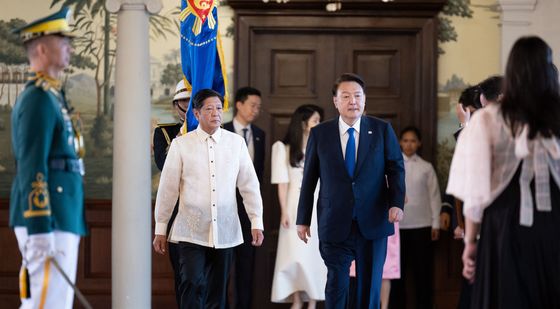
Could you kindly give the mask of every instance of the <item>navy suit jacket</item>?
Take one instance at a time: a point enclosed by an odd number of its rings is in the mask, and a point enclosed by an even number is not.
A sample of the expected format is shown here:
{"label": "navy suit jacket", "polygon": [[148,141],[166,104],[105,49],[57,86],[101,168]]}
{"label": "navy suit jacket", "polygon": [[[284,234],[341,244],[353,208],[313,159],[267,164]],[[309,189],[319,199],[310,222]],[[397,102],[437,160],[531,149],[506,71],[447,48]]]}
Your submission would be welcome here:
{"label": "navy suit jacket", "polygon": [[342,242],[349,236],[352,224],[353,208],[356,207],[356,218],[360,231],[365,238],[371,240],[389,236],[394,233],[394,225],[388,221],[388,208],[393,207],[403,208],[405,192],[405,175],[403,158],[398,141],[390,124],[380,119],[362,115],[360,127],[357,161],[354,175],[350,176],[345,167],[339,132],[339,118],[322,123],[311,130],[306,150],[304,172],[297,214],[297,225],[310,225],[312,216],[314,193],[318,181],[320,178],[320,189],[317,210],[319,240],[327,242]]}

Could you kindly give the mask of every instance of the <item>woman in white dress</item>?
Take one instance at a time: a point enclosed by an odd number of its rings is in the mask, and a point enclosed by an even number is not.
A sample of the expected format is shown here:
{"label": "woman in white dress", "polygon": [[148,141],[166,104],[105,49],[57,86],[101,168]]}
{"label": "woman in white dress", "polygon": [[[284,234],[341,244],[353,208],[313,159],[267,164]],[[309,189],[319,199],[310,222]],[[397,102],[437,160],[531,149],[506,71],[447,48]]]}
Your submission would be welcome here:
{"label": "woman in white dress", "polygon": [[281,221],[278,240],[278,245],[271,298],[271,302],[293,302],[292,308],[302,308],[304,302],[309,302],[308,308],[315,308],[316,301],[325,299],[325,287],[327,275],[327,269],[320,255],[318,238],[316,213],[314,210],[311,226],[311,240],[306,244],[298,238],[295,225],[297,213],[297,207],[303,174],[304,154],[310,130],[323,119],[323,110],[317,105],[302,105],[296,109],[293,115],[286,135],[283,141],[277,141],[272,148],[272,155],[271,182],[278,185],[278,196],[281,209]]}

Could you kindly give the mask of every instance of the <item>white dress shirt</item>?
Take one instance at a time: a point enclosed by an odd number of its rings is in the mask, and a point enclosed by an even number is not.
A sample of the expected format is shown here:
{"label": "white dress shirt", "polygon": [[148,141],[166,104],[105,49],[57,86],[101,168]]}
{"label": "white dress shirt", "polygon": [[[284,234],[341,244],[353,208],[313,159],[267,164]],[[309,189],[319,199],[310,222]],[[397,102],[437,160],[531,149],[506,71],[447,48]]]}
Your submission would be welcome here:
{"label": "white dress shirt", "polygon": [[502,115],[499,104],[491,104],[474,114],[469,124],[460,135],[455,150],[450,169],[447,193],[460,199],[464,202],[463,210],[466,217],[477,223],[482,221],[484,211],[503,191],[509,184],[521,164],[521,172],[519,181],[520,191],[520,225],[527,226],[532,226],[534,208],[530,183],[535,178],[535,197],[537,211],[551,211],[550,190],[549,178],[551,174],[557,186],[560,186],[560,141],[557,137],[547,138],[538,135],[532,140],[528,140],[528,127],[524,126],[523,132],[514,138]]}
{"label": "white dress shirt", "polygon": [[411,229],[429,227],[436,229],[440,228],[439,216],[441,208],[441,197],[438,182],[434,168],[431,164],[415,154],[410,157],[403,155],[405,170],[405,177],[407,201],[404,206],[404,215],[399,224],[400,229]]}
{"label": "white dress shirt", "polygon": [[162,172],[156,199],[155,216],[155,235],[166,235],[167,226],[178,197],[179,199],[178,213],[168,237],[171,242],[183,241],[209,247],[222,248],[230,248],[243,243],[243,239],[236,201],[236,187],[238,188],[253,229],[263,230],[263,209],[258,180],[243,138],[236,134],[220,128],[211,136],[199,127],[194,131],[173,139]]}
{"label": "white dress shirt", "polygon": [[[342,150],[343,158],[345,158],[346,152],[346,148],[349,137],[348,130],[350,127],[349,125],[345,123],[341,116],[339,116],[339,130]],[[356,147],[355,152],[356,160],[357,162],[357,158],[359,141],[361,117],[351,126],[354,128],[355,147]]]}
{"label": "white dress shirt", "polygon": [[238,121],[234,118],[232,122],[233,122],[234,131],[242,137],[244,136],[243,134],[243,130],[244,128],[248,129],[246,139],[247,137],[247,148],[248,148],[251,159],[252,160],[254,160],[254,146],[252,128],[251,123],[246,126],[244,126]]}

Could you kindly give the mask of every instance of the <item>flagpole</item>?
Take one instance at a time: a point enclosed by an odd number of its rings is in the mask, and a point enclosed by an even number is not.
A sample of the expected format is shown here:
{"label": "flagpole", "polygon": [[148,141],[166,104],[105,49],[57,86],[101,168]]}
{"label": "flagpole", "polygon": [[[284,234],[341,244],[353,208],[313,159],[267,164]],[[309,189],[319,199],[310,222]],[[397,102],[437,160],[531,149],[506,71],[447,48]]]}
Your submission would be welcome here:
{"label": "flagpole", "polygon": [[151,308],[151,212],[150,115],[150,92],[149,15],[161,11],[161,0],[106,0],[106,7],[109,12],[117,14],[117,55],[116,53],[113,158],[112,255],[112,308]]}

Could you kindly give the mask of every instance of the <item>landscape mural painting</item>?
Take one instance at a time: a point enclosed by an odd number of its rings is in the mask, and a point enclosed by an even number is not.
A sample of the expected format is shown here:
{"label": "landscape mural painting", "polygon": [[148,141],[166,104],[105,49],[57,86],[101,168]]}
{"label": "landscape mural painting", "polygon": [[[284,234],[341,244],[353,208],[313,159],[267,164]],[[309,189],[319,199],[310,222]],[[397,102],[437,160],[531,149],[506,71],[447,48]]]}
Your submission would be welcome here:
{"label": "landscape mural painting", "polygon": [[[3,9],[0,13],[0,189],[0,198],[8,198],[15,171],[15,164],[11,148],[11,111],[18,95],[23,89],[26,82],[26,73],[29,69],[24,49],[18,37],[11,32],[12,29],[57,10],[63,5],[69,6],[73,11],[72,22],[78,35],[73,41],[74,53],[69,67],[65,72],[63,78],[64,87],[68,101],[81,120],[81,131],[85,138],[86,150],[85,162],[86,170],[84,181],[86,199],[110,199],[112,195],[112,162],[114,86],[117,24],[115,15],[107,13],[104,7],[105,0],[33,0],[20,2],[11,1],[3,5]],[[159,123],[178,122],[172,106],[172,99],[176,84],[182,77],[180,66],[179,37],[179,1],[165,0],[163,8],[159,14],[150,17],[150,68],[152,115],[152,129]],[[228,75],[231,75],[233,46],[232,39],[232,11],[226,6],[220,9],[220,31],[225,34],[223,39]],[[152,192],[155,193],[159,179],[159,171],[152,161]],[[130,132],[130,137],[135,139],[135,132]],[[231,110],[225,118],[231,118]],[[126,89],[131,92],[136,90]]]}
{"label": "landscape mural painting", "polygon": [[[105,0],[29,0],[25,1],[9,1],[0,12],[0,198],[9,198],[15,165],[11,149],[10,126],[10,115],[17,96],[23,88],[28,67],[25,52],[18,38],[11,33],[11,29],[57,10],[64,4],[73,9],[73,22],[78,37],[74,41],[74,55],[63,77],[68,100],[81,119],[82,129],[86,144],[86,174],[84,178],[86,199],[110,199],[112,195],[112,146],[114,90],[114,65],[116,50],[116,15],[107,14],[103,6]],[[440,17],[439,41],[437,114],[438,124],[438,142],[436,167],[442,188],[444,189],[455,142],[451,134],[459,127],[454,112],[458,96],[463,89],[501,71],[499,55],[500,43],[499,8],[496,0],[450,0]],[[180,65],[178,18],[179,0],[163,0],[163,8],[159,15],[150,17],[150,71],[152,107],[152,128],[159,123],[175,122],[171,101],[177,81],[181,78]],[[226,2],[221,0],[219,10],[219,25],[223,43],[228,80],[233,82],[233,12]],[[159,172],[152,162],[152,193],[156,192],[159,179]],[[231,108],[224,116],[224,122],[232,118]],[[235,92],[230,82],[228,91],[231,96]],[[130,132],[130,137],[135,138],[135,132]],[[119,90],[132,92],[136,89]],[[376,104],[373,100],[367,104]]]}

